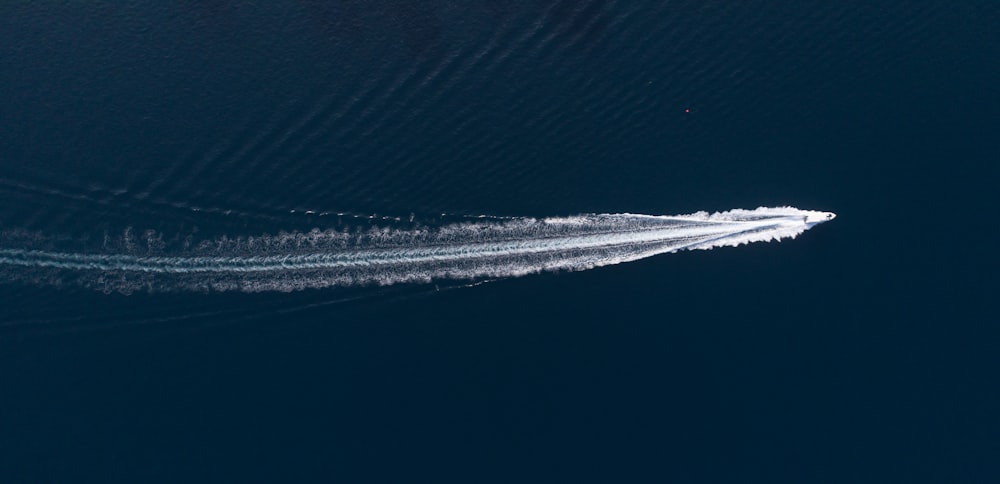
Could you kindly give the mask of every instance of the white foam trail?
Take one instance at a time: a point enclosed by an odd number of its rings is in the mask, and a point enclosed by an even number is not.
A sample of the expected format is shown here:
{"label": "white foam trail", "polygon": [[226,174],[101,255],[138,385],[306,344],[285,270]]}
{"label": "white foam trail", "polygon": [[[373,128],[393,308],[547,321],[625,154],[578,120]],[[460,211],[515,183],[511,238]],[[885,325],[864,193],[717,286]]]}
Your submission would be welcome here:
{"label": "white foam trail", "polygon": [[139,250],[132,241],[114,253],[78,253],[19,248],[0,248],[0,266],[33,268],[55,271],[42,279],[126,292],[137,290],[182,290],[186,289],[259,291],[429,281],[437,279],[465,279],[509,277],[549,270],[581,270],[624,262],[684,249],[706,249],[794,237],[817,224],[836,217],[831,213],[796,209],[791,207],[761,208],[753,210],[735,210],[710,214],[705,212],[675,216],[656,216],[629,214],[599,214],[539,219],[528,218],[455,224],[432,229],[380,229],[358,234],[329,231],[217,240],[179,253],[156,253],[151,244]]}

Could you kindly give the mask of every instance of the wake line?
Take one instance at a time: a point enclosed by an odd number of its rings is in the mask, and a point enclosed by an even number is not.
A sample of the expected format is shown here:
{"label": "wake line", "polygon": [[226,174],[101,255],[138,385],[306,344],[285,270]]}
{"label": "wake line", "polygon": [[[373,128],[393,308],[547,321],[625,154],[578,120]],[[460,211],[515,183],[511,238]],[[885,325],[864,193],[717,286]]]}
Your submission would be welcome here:
{"label": "wake line", "polygon": [[456,224],[421,230],[385,229],[356,234],[330,231],[228,239],[186,250],[160,253],[146,246],[146,254],[114,252],[66,252],[21,248],[0,248],[0,268],[32,268],[51,272],[32,279],[61,283],[69,282],[111,291],[130,292],[134,290],[289,290],[320,287],[431,281],[437,279],[472,279],[486,277],[509,277],[549,270],[582,270],[687,249],[704,249],[796,237],[808,228],[836,217],[833,213],[802,210],[789,207],[765,208],[673,216],[606,214],[540,219],[529,218]]}

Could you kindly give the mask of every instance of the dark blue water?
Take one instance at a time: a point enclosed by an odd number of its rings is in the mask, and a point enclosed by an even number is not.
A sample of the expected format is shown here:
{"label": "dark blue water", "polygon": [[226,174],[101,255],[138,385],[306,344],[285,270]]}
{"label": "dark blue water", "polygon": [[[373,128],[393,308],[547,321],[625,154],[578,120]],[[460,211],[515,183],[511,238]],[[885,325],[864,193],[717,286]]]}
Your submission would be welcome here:
{"label": "dark blue water", "polygon": [[392,482],[989,482],[999,478],[997,321],[996,194],[1000,123],[1000,7],[994,1],[678,2],[594,0],[237,2],[187,0],[179,2],[12,2],[0,8],[0,242],[14,246],[28,239],[92,250],[152,230],[170,243],[319,229],[362,230],[374,225],[480,216],[536,216],[624,212],[662,214],[780,205],[836,211],[840,218],[788,242],[670,255],[585,272],[535,275],[466,287],[460,282],[252,294],[203,292],[107,294],[24,269],[3,268],[0,301],[0,482],[190,480]]}

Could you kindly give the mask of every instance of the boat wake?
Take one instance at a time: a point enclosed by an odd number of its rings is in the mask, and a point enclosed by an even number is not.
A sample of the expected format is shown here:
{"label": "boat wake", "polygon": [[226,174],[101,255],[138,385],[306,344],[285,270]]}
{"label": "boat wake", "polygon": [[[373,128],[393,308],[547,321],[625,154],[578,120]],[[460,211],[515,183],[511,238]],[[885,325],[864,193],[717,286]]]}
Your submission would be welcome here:
{"label": "boat wake", "polygon": [[238,291],[288,291],[336,286],[384,285],[450,279],[506,278],[545,271],[579,271],[687,249],[707,249],[795,237],[813,226],[836,217],[832,213],[796,209],[790,207],[764,208],[672,216],[625,214],[592,214],[566,217],[489,220],[410,229],[378,228],[357,232],[329,230],[227,238],[167,245],[155,232],[137,236],[130,233],[93,251],[67,251],[44,246],[44,238],[35,237],[30,243],[0,248],[0,272],[6,279],[48,284],[81,286],[109,292]]}

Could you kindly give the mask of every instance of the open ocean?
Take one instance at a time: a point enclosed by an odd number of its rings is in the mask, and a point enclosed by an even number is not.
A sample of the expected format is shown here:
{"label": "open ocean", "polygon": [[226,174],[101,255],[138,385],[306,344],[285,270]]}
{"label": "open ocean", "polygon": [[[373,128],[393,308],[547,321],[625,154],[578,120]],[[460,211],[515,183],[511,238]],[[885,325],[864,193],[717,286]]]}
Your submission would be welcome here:
{"label": "open ocean", "polygon": [[997,316],[1000,158],[1000,4],[994,0],[942,1],[352,0],[226,1],[14,1],[0,4],[0,248],[136,253],[135,243],[214,250],[249,237],[293,238],[312,230],[360,233],[378,228],[597,213],[676,214],[781,205],[836,212],[839,218],[786,241],[663,255],[585,271],[425,283],[300,289],[262,273],[255,282],[282,291],[246,292],[203,290],[130,286],[109,272],[84,281],[73,271],[0,263],[0,482],[768,482],[773,483],[1000,482],[1000,320]]}

